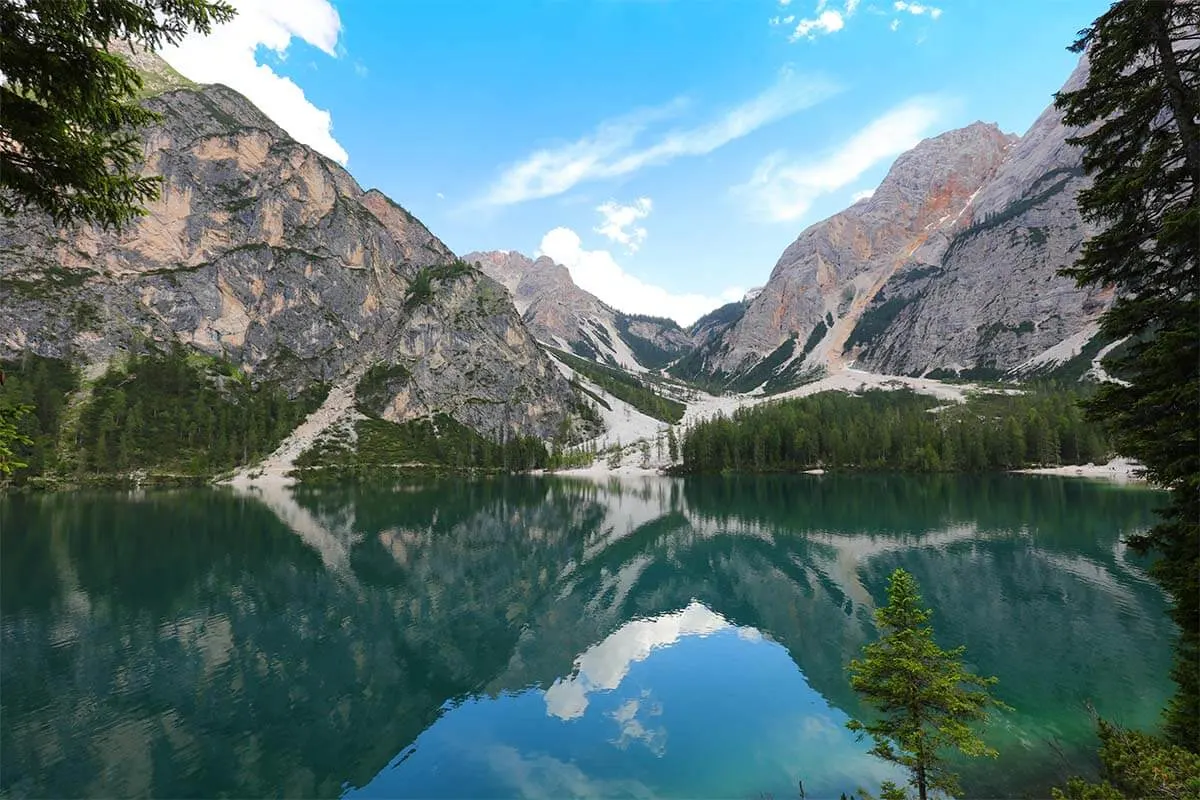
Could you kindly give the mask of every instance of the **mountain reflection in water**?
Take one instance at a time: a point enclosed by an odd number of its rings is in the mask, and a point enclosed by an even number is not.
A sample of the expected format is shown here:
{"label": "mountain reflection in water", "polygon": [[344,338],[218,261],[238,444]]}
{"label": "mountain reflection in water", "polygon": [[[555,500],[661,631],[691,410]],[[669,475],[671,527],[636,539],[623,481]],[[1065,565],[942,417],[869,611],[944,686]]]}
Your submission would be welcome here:
{"label": "mountain reflection in water", "polygon": [[960,767],[970,796],[1039,795],[1069,772],[1090,772],[1095,744],[1085,703],[1121,723],[1152,728],[1166,695],[1172,629],[1164,616],[1164,599],[1120,538],[1150,524],[1161,494],[1055,477],[823,477],[698,480],[524,478],[386,483],[235,493],[225,490],[23,495],[0,498],[1,793],[20,796],[600,796],[792,796],[801,778],[810,797],[835,796],[895,775],[843,728],[862,709],[847,683],[845,665],[874,634],[870,615],[891,570],[902,565],[919,579],[942,644],[966,643],[972,668],[999,676],[998,695],[1016,710],[1000,717],[987,736],[1002,757]]}

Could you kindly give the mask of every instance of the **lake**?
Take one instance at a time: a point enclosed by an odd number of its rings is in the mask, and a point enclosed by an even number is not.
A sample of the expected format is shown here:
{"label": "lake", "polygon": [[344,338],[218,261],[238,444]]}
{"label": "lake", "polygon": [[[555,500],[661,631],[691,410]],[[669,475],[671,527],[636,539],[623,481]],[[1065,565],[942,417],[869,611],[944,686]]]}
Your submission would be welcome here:
{"label": "lake", "polygon": [[1148,527],[1165,495],[1143,488],[1034,476],[824,476],[761,478],[412,480],[239,494],[229,488],[0,496],[0,793],[7,796],[332,797],[796,797],[801,780],[809,798],[834,797],[897,775],[844,727],[862,708],[848,684],[845,666],[875,634],[871,616],[892,570],[903,566],[919,580],[942,646],[965,644],[971,668],[1000,678],[995,693],[1014,709],[998,716],[985,737],[1001,756],[960,765],[969,797],[1043,797],[1070,773],[1094,774],[1096,744],[1087,705],[1122,725],[1154,728],[1167,695],[1172,629],[1163,596],[1121,537]]}

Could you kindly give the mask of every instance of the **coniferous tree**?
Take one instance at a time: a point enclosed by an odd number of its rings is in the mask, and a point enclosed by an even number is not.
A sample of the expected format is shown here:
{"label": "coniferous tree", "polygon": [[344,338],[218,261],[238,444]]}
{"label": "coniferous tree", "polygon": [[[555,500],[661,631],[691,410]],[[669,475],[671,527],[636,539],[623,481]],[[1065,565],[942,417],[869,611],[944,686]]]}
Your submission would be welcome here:
{"label": "coniferous tree", "polygon": [[193,30],[208,33],[213,25],[233,17],[233,8],[221,0],[89,0],[80,3],[61,0],[26,0],[0,3],[0,72],[5,76],[0,91],[0,212],[7,215],[24,206],[36,206],[62,224],[74,220],[119,227],[144,212],[140,204],[157,196],[159,179],[138,174],[141,149],[135,128],[153,122],[158,116],[134,102],[143,85],[143,78],[122,56],[108,48],[117,39],[151,52],[163,43],[175,43]]}
{"label": "coniferous tree", "polygon": [[923,608],[915,579],[901,568],[891,574],[887,588],[888,604],[875,613],[881,639],[864,647],[863,659],[850,661],[851,685],[881,716],[870,723],[851,719],[846,727],[873,740],[872,754],[907,768],[920,800],[927,800],[930,790],[955,795],[958,791],[957,777],[949,771],[942,751],[952,748],[968,756],[997,756],[996,751],[988,747],[970,727],[970,723],[987,721],[989,706],[1003,707],[987,690],[997,679],[977,676],[966,669],[961,660],[965,647],[944,651],[936,644],[928,621],[932,612]]}
{"label": "coniferous tree", "polygon": [[26,404],[19,404],[0,408],[0,478],[10,475],[16,470],[25,468],[29,464],[19,458],[14,448],[21,445],[33,445],[33,439],[21,431],[20,422],[33,412],[33,406]]}
{"label": "coniferous tree", "polygon": [[1129,384],[1107,384],[1089,405],[1089,413],[1113,424],[1119,451],[1144,463],[1149,477],[1173,491],[1161,522],[1146,535],[1130,540],[1134,547],[1163,554],[1153,572],[1174,600],[1173,615],[1181,630],[1172,674],[1179,687],[1166,712],[1168,731],[1174,741],[1196,751],[1200,744],[1200,210],[1200,4],[1182,0],[1129,0],[1116,3],[1080,34],[1071,50],[1085,53],[1089,63],[1088,81],[1080,89],[1060,93],[1055,100],[1067,123],[1085,131],[1070,141],[1082,147],[1084,168],[1094,182],[1078,194],[1079,208],[1102,229],[1084,244],[1080,259],[1065,272],[1082,284],[1115,285],[1118,297],[1102,319],[1103,331],[1112,338],[1136,337],[1117,365]]}

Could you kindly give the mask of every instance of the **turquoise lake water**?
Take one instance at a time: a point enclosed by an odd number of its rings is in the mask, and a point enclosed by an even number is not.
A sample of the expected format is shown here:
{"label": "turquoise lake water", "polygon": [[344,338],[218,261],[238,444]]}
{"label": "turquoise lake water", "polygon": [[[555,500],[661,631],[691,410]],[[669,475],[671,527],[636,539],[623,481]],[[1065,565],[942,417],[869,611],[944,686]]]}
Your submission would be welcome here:
{"label": "turquoise lake water", "polygon": [[965,644],[971,668],[1000,678],[995,693],[1014,710],[999,715],[985,736],[1001,756],[959,766],[965,791],[972,797],[1043,797],[1069,774],[1094,774],[1095,741],[1087,705],[1122,724],[1153,729],[1167,694],[1172,636],[1164,598],[1121,537],[1151,525],[1161,493],[1078,480],[1030,476],[934,477],[830,476],[590,481],[564,478],[401,481],[240,494],[224,489],[24,495],[0,497],[0,793],[7,796],[334,797],[795,797],[801,780],[808,798],[835,797],[897,775],[845,729],[846,719],[865,712],[848,685],[845,666],[875,634],[871,616],[891,571],[901,565],[918,578],[942,645]]}

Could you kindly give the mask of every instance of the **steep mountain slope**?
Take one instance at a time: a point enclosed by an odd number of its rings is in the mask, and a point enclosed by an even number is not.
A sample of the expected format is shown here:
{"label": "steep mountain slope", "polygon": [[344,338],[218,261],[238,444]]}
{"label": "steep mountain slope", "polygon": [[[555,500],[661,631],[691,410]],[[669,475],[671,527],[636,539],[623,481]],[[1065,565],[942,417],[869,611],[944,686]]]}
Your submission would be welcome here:
{"label": "steep mountain slope", "polygon": [[[783,253],[766,286],[735,326],[688,359],[698,373],[738,388],[793,382],[814,367],[856,360],[874,370],[910,374],[945,371],[1001,374],[1072,337],[1091,324],[1112,298],[1107,289],[1079,289],[1055,272],[1071,262],[1089,230],[1080,217],[1073,198],[1085,181],[1078,152],[1065,142],[1071,133],[1051,106],[1022,138],[1002,134],[996,126],[977,123],[924,141],[898,158],[874,195],[809,228]],[[1070,89],[1087,76],[1083,60],[1066,83]]]}
{"label": "steep mountain slope", "polygon": [[342,383],[374,366],[387,371],[386,397],[375,392],[373,413],[397,423],[441,411],[490,438],[519,433],[549,437],[560,431],[575,398],[569,386],[531,337],[499,284],[464,263],[409,213],[375,190],[364,192],[342,167],[292,139],[241,95],[221,85],[172,89],[145,102],[163,118],[144,133],[145,172],[164,176],[161,198],[148,207],[149,213],[120,234],[87,227],[58,229],[44,216],[30,213],[0,221],[0,360],[30,352],[99,367],[133,348],[181,345],[232,362],[255,382],[273,381],[296,393],[314,383]]}
{"label": "steep mountain slope", "polygon": [[714,351],[720,346],[722,335],[743,318],[750,303],[760,290],[756,290],[744,296],[742,300],[726,304],[706,314],[694,322],[687,331],[694,345],[686,354],[670,365],[669,373],[682,380],[702,382],[706,371],[705,366],[713,357]]}
{"label": "steep mountain slope", "polygon": [[692,347],[693,339],[671,320],[622,313],[574,284],[567,269],[544,256],[533,260],[516,251],[469,252],[463,259],[470,263],[477,263],[483,272],[503,284],[508,290],[518,311],[534,335],[540,340],[584,357],[633,371],[662,368]]}
{"label": "steep mountain slope", "polygon": [[1013,140],[993,125],[978,123],[926,140],[899,157],[874,195],[829,219],[809,227],[784,251],[762,292],[751,303],[743,318],[723,337],[720,346],[706,365],[708,372],[736,379],[767,359],[774,362],[776,372],[804,362],[837,361],[843,343],[865,307],[885,283],[906,263],[937,264],[950,241],[945,231],[963,214],[971,200],[1002,162]]}
{"label": "steep mountain slope", "polygon": [[[875,369],[906,374],[941,369],[993,373],[1006,371],[1082,331],[1104,310],[1111,298],[1111,290],[1095,287],[1079,289],[1071,279],[1056,275],[1056,270],[1073,262],[1083,241],[1094,232],[1079,215],[1074,196],[1086,184],[1079,151],[1065,142],[1074,133],[1063,124],[1061,114],[1051,106],[1037,119],[1027,134],[1013,147],[1001,169],[975,199],[970,212],[972,223],[956,231],[937,269],[921,276],[908,269],[881,293],[863,320],[885,318],[885,323],[859,336],[863,349],[861,360]],[[1076,89],[1086,80],[1087,64],[1081,61],[1063,88]]]}

